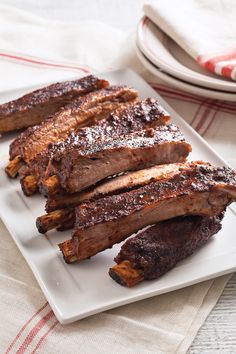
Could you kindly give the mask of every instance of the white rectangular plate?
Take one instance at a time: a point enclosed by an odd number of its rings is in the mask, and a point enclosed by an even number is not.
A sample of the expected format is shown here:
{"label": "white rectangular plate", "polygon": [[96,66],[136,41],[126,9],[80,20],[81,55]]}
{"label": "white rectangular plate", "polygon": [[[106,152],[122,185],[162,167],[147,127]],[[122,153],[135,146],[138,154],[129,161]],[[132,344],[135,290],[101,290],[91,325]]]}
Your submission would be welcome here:
{"label": "white rectangular plate", "polygon": [[[236,270],[236,252],[235,219],[236,213],[233,207],[228,208],[223,224],[223,229],[206,246],[184,261],[180,263],[170,272],[156,281],[147,281],[131,289],[120,286],[111,279],[108,274],[109,267],[113,265],[113,259],[120,249],[120,245],[116,245],[112,249],[101,253],[91,259],[78,264],[69,265],[65,264],[56,244],[70,238],[70,231],[64,232],[51,232],[45,236],[38,234],[35,224],[35,218],[44,213],[44,205],[45,199],[38,195],[28,198],[23,195],[18,180],[9,180],[4,172],[4,168],[8,161],[8,151],[9,143],[17,134],[1,138],[0,149],[0,204],[0,215],[13,238],[32,270],[47,299],[59,321],[63,324],[69,323],[96,313],[119,306],[177,289]],[[193,150],[190,159],[203,159],[217,165],[222,165],[226,164],[188,124],[138,75],[129,70],[123,70],[100,75],[115,84],[120,83],[127,84],[135,88],[139,91],[142,98],[151,97],[157,98],[162,105],[171,113],[174,122],[178,125],[185,135],[187,140],[192,144]],[[26,90],[13,91],[1,95],[1,102],[10,100],[23,94]],[[36,87],[30,87],[28,92]]]}

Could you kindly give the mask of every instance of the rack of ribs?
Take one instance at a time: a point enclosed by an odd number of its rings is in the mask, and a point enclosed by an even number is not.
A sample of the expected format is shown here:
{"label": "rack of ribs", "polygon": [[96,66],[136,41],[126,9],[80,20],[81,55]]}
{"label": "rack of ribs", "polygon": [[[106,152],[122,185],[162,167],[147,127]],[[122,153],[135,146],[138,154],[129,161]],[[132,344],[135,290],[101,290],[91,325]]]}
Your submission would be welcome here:
{"label": "rack of ribs", "polygon": [[224,213],[211,217],[189,216],[180,217],[165,221],[151,227],[140,233],[136,236],[129,239],[123,244],[119,253],[114,260],[118,264],[109,269],[109,274],[115,281],[121,285],[131,287],[144,280],[152,280],[160,277],[173,268],[177,263],[191,255],[198,249],[207,243],[208,240],[221,229],[221,223]]}
{"label": "rack of ribs", "polygon": [[64,150],[67,145],[71,145],[72,142],[76,141],[76,148],[81,147],[87,142],[92,144],[96,141],[105,141],[108,139],[116,139],[120,137],[136,131],[170,123],[170,116],[159,104],[156,100],[150,98],[143,101],[130,105],[127,107],[122,107],[111,113],[109,117],[100,121],[96,124],[92,126],[83,128],[72,134],[62,143],[55,144],[43,152],[30,162],[28,170],[22,176],[21,181],[22,189],[26,195],[30,195],[37,190],[38,184],[46,178],[46,174],[53,175],[50,171],[50,161],[53,157],[54,153],[58,153],[62,149]]}
{"label": "rack of ribs", "polygon": [[[55,228],[62,230],[74,227],[75,221],[75,207],[84,202],[89,200],[91,201],[99,199],[106,196],[122,193],[150,183],[156,181],[166,179],[172,177],[178,173],[183,169],[183,163],[176,163],[174,164],[153,166],[153,167],[127,173],[123,175],[108,179],[102,183],[98,183],[96,186],[75,194],[64,194],[56,196],[53,196],[47,200],[46,206],[47,214],[41,216],[36,219],[36,225],[40,233],[44,233]],[[191,169],[192,165],[191,163],[185,163],[184,166],[185,170]]]}
{"label": "rack of ribs", "polygon": [[126,104],[134,102],[137,98],[138,95],[136,91],[126,86],[111,86],[106,88],[89,93],[81,97],[76,98],[58,111],[52,116],[44,120],[41,124],[29,128],[18,137],[13,142],[10,146],[10,162],[6,169],[7,174],[11,177],[15,177],[16,173],[15,165],[15,161],[27,164],[40,153],[46,149],[47,149],[48,145],[62,141],[68,137],[70,133],[76,130],[80,127],[93,124],[99,120],[108,117],[111,112],[117,108]]}
{"label": "rack of ribs", "polygon": [[47,196],[57,193],[61,189],[69,193],[74,193],[83,190],[107,177],[128,171],[136,170],[155,165],[160,164],[185,161],[186,158],[191,150],[191,146],[185,141],[184,137],[176,125],[170,124],[155,127],[131,133],[116,139],[107,139],[103,141],[98,140],[92,143],[86,140],[82,146],[77,146],[76,135],[66,147],[55,154],[52,163],[53,167],[53,171],[56,176],[52,183],[48,183],[47,179],[43,182],[42,191]]}
{"label": "rack of ribs", "polygon": [[[130,191],[102,198],[95,201],[84,202],[75,209],[75,214],[76,220],[74,230],[72,234],[72,239],[59,245],[66,261],[70,262],[71,259],[80,261],[88,258],[122,241],[129,236],[147,226],[176,217],[187,215],[213,216],[222,212],[231,203],[236,200],[236,172],[228,167],[216,167],[198,162],[191,163],[191,168],[183,166],[178,173],[171,177],[156,181]],[[68,258],[66,253],[68,249],[70,250]]]}
{"label": "rack of ribs", "polygon": [[10,102],[0,105],[0,134],[5,133],[41,123],[47,117],[54,114],[59,108],[64,106],[76,97],[80,96],[92,91],[107,87],[110,84],[105,80],[100,79],[92,75],[90,75],[80,79],[56,83],[46,87],[39,89]]}

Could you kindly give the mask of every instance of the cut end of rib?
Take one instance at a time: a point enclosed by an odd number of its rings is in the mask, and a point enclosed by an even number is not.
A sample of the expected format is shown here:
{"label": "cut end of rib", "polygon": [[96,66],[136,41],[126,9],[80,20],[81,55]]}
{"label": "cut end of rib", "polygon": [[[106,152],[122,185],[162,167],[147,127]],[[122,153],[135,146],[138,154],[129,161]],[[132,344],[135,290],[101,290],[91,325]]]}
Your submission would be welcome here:
{"label": "cut end of rib", "polygon": [[36,226],[39,232],[44,234],[46,232],[56,228],[61,230],[65,230],[73,227],[75,220],[75,213],[73,208],[68,208],[66,209],[56,210],[41,216],[36,219]]}
{"label": "cut end of rib", "polygon": [[30,196],[37,192],[38,188],[38,181],[35,175],[29,175],[24,177],[20,180],[22,190],[26,196]]}
{"label": "cut end of rib", "polygon": [[75,253],[73,245],[73,241],[72,240],[68,240],[61,243],[58,245],[63,255],[63,257],[66,263],[70,264],[75,262],[78,261],[77,255]]}
{"label": "cut end of rib", "polygon": [[113,280],[114,280],[118,283],[123,286],[132,287],[134,286],[143,280],[144,280],[144,276],[142,271],[140,270],[134,269],[129,261],[124,261],[119,264],[116,265],[109,269],[109,274]]}
{"label": "cut end of rib", "polygon": [[22,160],[21,156],[17,155],[14,159],[10,161],[8,165],[6,166],[5,171],[10,178],[15,178],[17,176],[20,169],[24,164],[23,160]]}
{"label": "cut end of rib", "polygon": [[47,196],[56,194],[60,189],[60,182],[59,178],[55,175],[54,175],[44,180],[40,186],[40,190],[43,195]]}

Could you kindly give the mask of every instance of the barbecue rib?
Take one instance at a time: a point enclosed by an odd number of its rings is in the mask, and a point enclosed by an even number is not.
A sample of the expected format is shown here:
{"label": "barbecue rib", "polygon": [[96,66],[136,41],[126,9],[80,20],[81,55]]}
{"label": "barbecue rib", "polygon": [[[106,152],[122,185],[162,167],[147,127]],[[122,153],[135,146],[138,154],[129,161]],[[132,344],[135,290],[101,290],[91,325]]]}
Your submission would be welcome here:
{"label": "barbecue rib", "polygon": [[[26,132],[27,140],[22,146],[21,142],[19,147],[22,157],[27,164],[35,155],[39,153],[46,148],[48,144],[64,140],[69,134],[71,132],[81,126],[93,123],[97,118],[102,118],[108,114],[118,106],[118,103],[126,102],[137,98],[137,93],[136,91],[125,86],[113,86],[92,92],[91,92],[81,97],[76,98],[66,106],[58,111],[55,115],[49,118],[38,126],[30,129]],[[11,158],[16,156],[15,149],[16,148],[18,154],[17,144],[13,144],[10,149],[10,154]],[[30,143],[33,143],[32,149],[28,151]],[[28,135],[28,131],[31,133]]]}
{"label": "barbecue rib", "polygon": [[[68,194],[56,196],[48,199],[46,205],[46,209],[52,211],[37,218],[36,225],[40,233],[44,233],[55,228],[62,228],[66,221],[67,223],[67,228],[73,228],[75,221],[75,213],[74,211],[75,207],[87,200],[96,200],[105,196],[117,194],[143,186],[152,182],[169,178],[179,173],[183,167],[183,163],[177,163],[175,164],[154,166],[154,167],[128,173],[108,180],[93,187],[88,190],[79,193],[68,195]],[[192,164],[185,163],[185,170],[192,168]]]}
{"label": "barbecue rib", "polygon": [[[158,180],[169,177],[173,175],[179,171],[182,167],[182,163],[175,163],[168,165],[159,165],[144,169],[127,173],[117,177],[111,178],[99,183],[92,187],[84,191],[72,194],[64,194],[56,196],[52,196],[47,199],[45,210],[48,212],[69,207],[74,207],[78,205],[81,201],[98,199],[106,195],[116,194],[133,189],[137,187],[145,185],[153,181]],[[187,162],[185,165],[187,169]]]}
{"label": "barbecue rib", "polygon": [[[212,216],[220,213],[232,202],[236,200],[236,172],[229,168],[223,167],[219,168],[208,165],[202,165],[199,163],[192,163],[192,169],[186,168],[184,163],[182,170],[171,178],[160,180],[134,190],[116,195],[105,197],[93,202],[85,202],[76,208],[76,222],[71,241],[74,252],[74,257],[79,261],[90,257],[103,250],[111,247],[146,226],[175,217],[185,215],[191,215]],[[63,244],[60,245],[63,252]],[[66,254],[64,256],[66,260]]]}
{"label": "barbecue rib", "polygon": [[58,180],[53,181],[53,185],[49,185],[47,179],[43,184],[42,192],[46,195],[55,194],[59,185],[69,193],[78,192],[88,187],[109,176],[115,175],[127,171],[136,170],[158,164],[180,162],[184,161],[191,150],[191,146],[185,141],[183,135],[175,125],[171,124],[166,126],[160,126],[132,133],[114,140],[110,139],[103,141],[97,141],[92,144],[88,141],[85,141],[82,147],[77,148],[76,143],[72,143],[58,156],[54,154],[54,171],[58,178]]}
{"label": "barbecue rib", "polygon": [[56,143],[65,140],[70,133],[82,126],[94,124],[96,121],[107,117],[109,113],[127,102],[131,102],[137,98],[137,93],[136,91],[125,86],[112,86],[88,94],[75,99],[70,103],[66,107],[62,108],[51,117],[43,121],[40,125],[29,128],[18,137],[10,146],[10,158],[12,159],[18,156],[27,164],[38,154],[47,148],[49,144]]}
{"label": "barbecue rib", "polygon": [[62,107],[76,97],[95,90],[108,86],[108,82],[104,80],[99,79],[92,74],[81,79],[57,83],[51,85],[32,92],[22,97],[10,102],[0,105],[0,133],[5,133],[37,124],[43,121],[47,117],[53,114],[61,107]]}
{"label": "barbecue rib", "polygon": [[155,99],[147,99],[146,100],[128,106],[128,108],[120,108],[114,112],[112,112],[108,118],[100,121],[95,125],[81,129],[75,133],[73,133],[67,138],[65,142],[52,145],[50,148],[43,152],[30,162],[28,170],[23,176],[22,181],[21,179],[22,188],[25,194],[30,195],[37,187],[37,181],[44,180],[45,178],[46,172],[50,171],[50,166],[49,162],[55,153],[66,148],[66,146],[76,141],[76,147],[83,146],[84,142],[89,142],[92,144],[96,141],[103,141],[109,139],[114,139],[126,134],[150,127],[166,124],[170,123],[170,116],[159,104]]}
{"label": "barbecue rib", "polygon": [[192,216],[180,217],[162,222],[147,229],[136,236],[129,239],[123,244],[119,253],[114,260],[118,264],[109,269],[109,275],[118,283],[125,286],[131,287],[144,280],[151,280],[156,279],[163,275],[171,269],[180,261],[188,257],[196,250],[208,242],[208,240],[221,229],[221,223],[224,213],[211,217]]}

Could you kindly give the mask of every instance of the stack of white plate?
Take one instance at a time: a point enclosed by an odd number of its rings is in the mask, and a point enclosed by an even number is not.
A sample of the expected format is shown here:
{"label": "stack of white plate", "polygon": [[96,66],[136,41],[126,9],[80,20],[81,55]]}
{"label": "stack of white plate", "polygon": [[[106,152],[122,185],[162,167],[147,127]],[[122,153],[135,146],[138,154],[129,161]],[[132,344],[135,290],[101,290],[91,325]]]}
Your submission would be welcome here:
{"label": "stack of white plate", "polygon": [[217,99],[231,101],[236,101],[236,83],[229,79],[214,75],[200,67],[194,60],[169,37],[164,33],[150,20],[146,17],[143,17],[138,24],[137,33],[137,39],[136,48],[138,57],[145,67],[156,76],[175,87],[188,92],[202,96]]}

